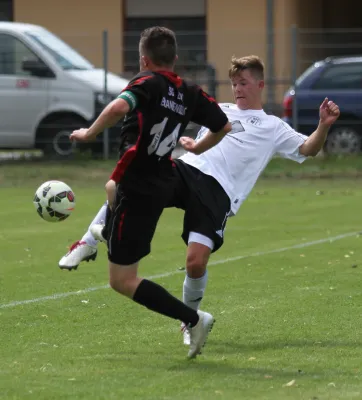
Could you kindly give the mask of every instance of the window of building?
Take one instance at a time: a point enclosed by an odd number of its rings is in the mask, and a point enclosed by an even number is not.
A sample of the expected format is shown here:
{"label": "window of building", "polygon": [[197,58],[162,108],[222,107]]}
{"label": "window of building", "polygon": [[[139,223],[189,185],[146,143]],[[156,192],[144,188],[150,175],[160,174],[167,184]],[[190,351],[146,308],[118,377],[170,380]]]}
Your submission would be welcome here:
{"label": "window of building", "polygon": [[12,22],[13,20],[13,0],[0,0],[0,21],[5,22],[3,21],[8,21]]}
{"label": "window of building", "polygon": [[181,2],[177,0],[155,0],[151,2],[146,2],[143,0],[127,0],[126,4],[124,38],[124,71],[133,74],[138,72],[139,64],[138,45],[140,34],[144,29],[153,26],[164,26],[176,32],[178,44],[178,54],[179,58],[177,64],[178,70],[189,71],[193,71],[205,68],[207,58],[207,54],[205,4],[205,0],[184,0]]}

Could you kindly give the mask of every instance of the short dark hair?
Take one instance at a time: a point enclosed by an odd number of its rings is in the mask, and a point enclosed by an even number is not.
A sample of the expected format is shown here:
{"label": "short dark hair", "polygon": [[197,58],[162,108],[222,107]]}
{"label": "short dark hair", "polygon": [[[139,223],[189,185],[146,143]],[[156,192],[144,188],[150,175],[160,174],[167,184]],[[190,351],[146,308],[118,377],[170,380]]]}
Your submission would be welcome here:
{"label": "short dark hair", "polygon": [[240,58],[232,57],[231,61],[231,65],[229,69],[229,78],[233,78],[240,72],[244,70],[248,69],[253,77],[259,80],[264,80],[264,65],[262,60],[258,56],[254,55],[245,56]]}
{"label": "short dark hair", "polygon": [[154,64],[158,66],[170,66],[174,64],[177,53],[177,45],[175,33],[171,30],[167,28],[163,27],[156,26],[149,28],[145,29],[141,34],[139,45],[140,53],[145,56],[149,57]]}

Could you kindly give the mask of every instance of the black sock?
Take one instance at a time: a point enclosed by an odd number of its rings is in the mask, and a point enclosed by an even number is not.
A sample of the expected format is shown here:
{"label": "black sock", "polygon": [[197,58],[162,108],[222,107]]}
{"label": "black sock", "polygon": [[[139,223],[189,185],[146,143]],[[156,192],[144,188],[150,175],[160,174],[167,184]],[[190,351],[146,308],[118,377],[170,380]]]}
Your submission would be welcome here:
{"label": "black sock", "polygon": [[161,286],[149,280],[143,279],[134,294],[133,299],[136,302],[156,312],[174,319],[180,320],[191,327],[195,326],[199,320],[198,313],[173,296],[165,289]]}
{"label": "black sock", "polygon": [[107,206],[105,220],[105,224],[102,230],[102,235],[107,241],[108,239],[108,232],[110,232],[110,226],[112,219],[112,211],[109,206],[108,204]]}

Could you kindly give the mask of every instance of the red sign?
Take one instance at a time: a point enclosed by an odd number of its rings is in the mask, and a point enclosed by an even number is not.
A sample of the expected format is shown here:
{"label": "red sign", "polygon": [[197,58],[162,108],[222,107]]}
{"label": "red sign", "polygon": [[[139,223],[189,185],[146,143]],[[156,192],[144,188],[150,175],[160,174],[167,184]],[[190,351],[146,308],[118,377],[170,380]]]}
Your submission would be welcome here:
{"label": "red sign", "polygon": [[16,87],[19,88],[27,88],[31,85],[30,84],[29,80],[23,79],[18,79],[16,82]]}

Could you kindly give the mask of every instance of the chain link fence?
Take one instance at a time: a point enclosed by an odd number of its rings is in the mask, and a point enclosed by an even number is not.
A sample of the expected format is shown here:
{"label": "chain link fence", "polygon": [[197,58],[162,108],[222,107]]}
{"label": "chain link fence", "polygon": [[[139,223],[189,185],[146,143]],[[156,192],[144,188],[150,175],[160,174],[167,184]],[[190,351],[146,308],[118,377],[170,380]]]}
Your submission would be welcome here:
{"label": "chain link fence", "polygon": [[[98,142],[75,149],[68,139],[69,133],[74,129],[90,125],[104,108],[125,86],[130,78],[138,72],[138,48],[139,32],[127,32],[123,40],[123,48],[119,49],[113,47],[114,40],[105,31],[98,37],[87,37],[67,38],[63,41],[49,33],[17,36],[0,33],[0,110],[2,117],[0,121],[0,149],[13,148],[38,148],[48,156],[65,158],[88,149],[101,157],[107,158],[118,150],[118,139],[119,125],[102,134]],[[360,104],[362,97],[362,29],[301,29],[293,27],[288,31],[275,30],[269,40],[273,42],[274,55],[264,50],[264,60],[266,68],[265,111],[289,118],[288,122],[297,127],[303,127],[305,106],[299,86],[289,97],[285,95],[304,71],[320,60],[361,55],[361,59],[356,59],[356,71],[343,74],[351,79],[353,75],[357,83],[352,87],[344,88],[342,83],[338,89],[326,88],[317,92],[321,96],[335,94],[343,105],[350,108],[349,118],[343,125],[351,128],[343,133],[345,140],[357,140],[356,145],[360,147],[362,113]],[[221,70],[218,54],[208,52],[207,39],[216,36],[215,32],[186,31],[176,33],[181,37],[176,72],[185,78],[197,83],[220,101],[232,101],[230,83],[227,77],[227,69]],[[227,66],[232,55],[242,56],[245,48],[253,48],[262,38],[252,34],[250,39],[244,38],[239,47],[222,64]],[[110,58],[116,50],[123,59],[123,72],[114,71]],[[227,42],[229,36],[238,32],[220,32],[216,33],[220,43]],[[194,135],[199,127],[190,124],[187,134]],[[67,39],[79,49],[82,55],[67,44]],[[318,117],[318,109],[316,101],[314,106],[314,120]],[[86,58],[98,60],[95,66]],[[315,91],[311,86],[311,98]],[[338,77],[329,80],[335,83]],[[270,65],[272,73],[267,71]],[[115,73],[108,73],[111,68]]]}

